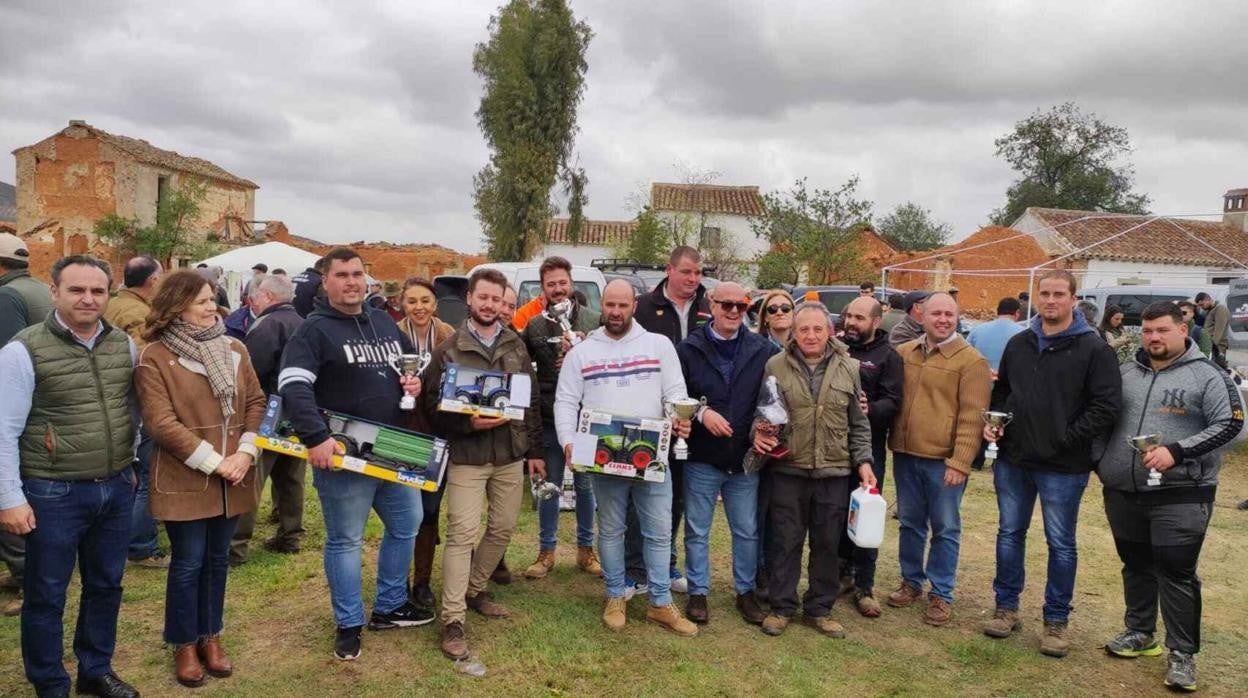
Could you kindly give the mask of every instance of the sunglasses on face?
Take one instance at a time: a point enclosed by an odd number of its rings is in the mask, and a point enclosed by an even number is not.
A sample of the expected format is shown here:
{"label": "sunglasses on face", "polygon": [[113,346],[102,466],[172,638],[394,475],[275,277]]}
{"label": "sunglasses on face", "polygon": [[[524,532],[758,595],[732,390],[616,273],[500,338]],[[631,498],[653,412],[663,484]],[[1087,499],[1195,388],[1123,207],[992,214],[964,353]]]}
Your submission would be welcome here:
{"label": "sunglasses on face", "polygon": [[792,311],[792,305],[788,304],[778,304],[776,305],[770,305],[765,308],[769,314],[786,314]]}
{"label": "sunglasses on face", "polygon": [[740,301],[736,302],[732,301],[717,301],[718,304],[724,312],[731,312],[735,310],[737,312],[742,313],[748,310],[749,304],[748,302]]}

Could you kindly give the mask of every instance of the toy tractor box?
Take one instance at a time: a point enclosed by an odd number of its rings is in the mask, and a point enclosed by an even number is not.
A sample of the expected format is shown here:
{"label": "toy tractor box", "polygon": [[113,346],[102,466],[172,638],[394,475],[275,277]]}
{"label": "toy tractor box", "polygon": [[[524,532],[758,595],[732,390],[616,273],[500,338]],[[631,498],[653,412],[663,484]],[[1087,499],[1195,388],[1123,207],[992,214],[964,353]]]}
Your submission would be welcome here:
{"label": "toy tractor box", "polygon": [[573,440],[571,458],[572,467],[575,471],[642,479],[653,482],[664,482],[667,477],[669,447],[671,439],[671,422],[666,419],[641,418],[615,415],[607,412],[586,409],[581,411]]}
{"label": "toy tractor box", "polygon": [[466,367],[453,363],[447,363],[443,370],[439,407],[440,411],[488,417],[504,417],[514,420],[522,420],[530,404],[532,384],[528,373],[510,373]]}
{"label": "toy tractor box", "polygon": [[[447,442],[439,438],[339,413],[322,410],[332,438],[342,446],[343,454],[334,456],[335,470],[346,470],[430,492],[436,491],[444,478],[449,454]],[[258,448],[304,459],[308,458],[308,447],[300,442],[288,420],[282,418],[282,397],[273,394],[270,398],[255,442]]]}

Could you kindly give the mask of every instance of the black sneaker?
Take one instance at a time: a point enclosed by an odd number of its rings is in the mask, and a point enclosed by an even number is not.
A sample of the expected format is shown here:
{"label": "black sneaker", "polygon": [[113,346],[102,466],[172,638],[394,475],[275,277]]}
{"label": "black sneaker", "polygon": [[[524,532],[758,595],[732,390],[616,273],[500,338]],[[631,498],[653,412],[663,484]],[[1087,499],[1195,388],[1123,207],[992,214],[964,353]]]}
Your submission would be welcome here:
{"label": "black sneaker", "polygon": [[334,654],[337,659],[347,661],[357,659],[361,653],[361,634],[362,625],[337,629]]}
{"label": "black sneaker", "polygon": [[368,624],[369,629],[375,631],[426,625],[434,620],[435,615],[432,610],[419,607],[408,601],[398,608],[388,613],[380,613],[373,611]]}

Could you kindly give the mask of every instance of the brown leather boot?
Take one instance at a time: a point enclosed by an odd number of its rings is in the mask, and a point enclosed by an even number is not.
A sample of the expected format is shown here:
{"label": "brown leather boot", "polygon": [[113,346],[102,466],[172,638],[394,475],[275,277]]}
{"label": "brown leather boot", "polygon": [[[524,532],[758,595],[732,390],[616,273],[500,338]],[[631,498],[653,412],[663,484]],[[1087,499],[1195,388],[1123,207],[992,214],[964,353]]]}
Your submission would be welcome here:
{"label": "brown leather boot", "polygon": [[195,644],[187,644],[177,648],[175,652],[175,677],[178,683],[186,687],[195,688],[204,684],[204,671],[197,654],[197,648]]}
{"label": "brown leather boot", "polygon": [[467,657],[469,653],[468,646],[462,622],[456,621],[443,626],[441,649],[443,655],[449,659],[458,660]]}
{"label": "brown leather boot", "polygon": [[217,678],[225,678],[232,675],[232,664],[226,655],[220,642],[219,635],[213,635],[201,641],[198,645],[198,656],[208,674]]}
{"label": "brown leather boot", "polygon": [[554,549],[540,551],[537,558],[534,563],[524,570],[523,574],[528,579],[541,579],[546,577],[554,567],[555,561],[555,553]]}
{"label": "brown leather boot", "polygon": [[577,566],[584,571],[592,575],[601,577],[602,573],[602,569],[596,553],[592,546],[578,546],[577,559]]}

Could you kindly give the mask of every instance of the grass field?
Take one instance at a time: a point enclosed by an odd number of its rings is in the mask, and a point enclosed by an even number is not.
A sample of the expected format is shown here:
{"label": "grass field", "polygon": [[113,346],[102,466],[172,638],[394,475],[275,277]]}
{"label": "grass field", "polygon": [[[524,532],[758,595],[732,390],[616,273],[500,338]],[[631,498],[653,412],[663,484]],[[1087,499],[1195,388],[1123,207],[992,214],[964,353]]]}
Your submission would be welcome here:
{"label": "grass field", "polygon": [[[732,606],[726,525],[719,511],[714,534],[711,621],[695,639],[680,639],[644,622],[645,598],[632,600],[627,630],[613,635],[599,624],[604,591],[599,581],[575,569],[571,513],[562,515],[557,568],[549,578],[497,588],[495,597],[513,609],[513,619],[489,622],[471,615],[467,628],[474,652],[489,668],[485,679],[458,675],[439,652],[437,626],[364,635],[364,655],[356,662],[336,662],[331,655],[333,625],[319,549],[323,538],[317,501],[309,486],[306,551],[292,558],[258,550],[250,563],[232,571],[227,596],[226,645],[237,667],[234,678],[209,681],[197,694],[226,696],[619,695],[741,696],[751,695],[1042,696],[1156,695],[1162,693],[1164,657],[1116,661],[1099,648],[1120,629],[1122,610],[1119,564],[1100,503],[1100,485],[1093,476],[1082,511],[1079,576],[1071,625],[1072,654],[1061,661],[1037,653],[1045,553],[1038,510],[1028,553],[1029,584],[1023,599],[1024,631],[1012,639],[995,641],[980,634],[982,622],[991,615],[996,509],[990,474],[973,475],[963,508],[963,543],[954,622],[941,630],[921,624],[918,609],[889,609],[877,620],[862,619],[843,598],[832,613],[846,624],[848,639],[831,641],[798,624],[776,639],[741,621]],[[1241,572],[1248,561],[1248,513],[1233,509],[1248,493],[1248,452],[1229,457],[1200,566],[1204,583],[1203,652],[1198,656],[1201,695],[1248,695],[1248,587]],[[115,668],[147,696],[189,694],[171,679],[171,653],[161,646],[164,572],[132,568],[127,571]],[[0,696],[30,694],[21,671],[18,618],[0,618]],[[536,555],[536,515],[527,506],[507,557],[513,568],[523,569]],[[891,520],[876,579],[880,592],[888,593],[896,584],[896,522]],[[364,567],[368,600],[374,556],[370,548]],[[375,546],[381,529],[374,517],[369,529],[369,546]],[[77,591],[66,612],[71,635]],[[272,528],[261,524],[256,540],[267,538]],[[68,634],[66,655],[74,674]]]}

